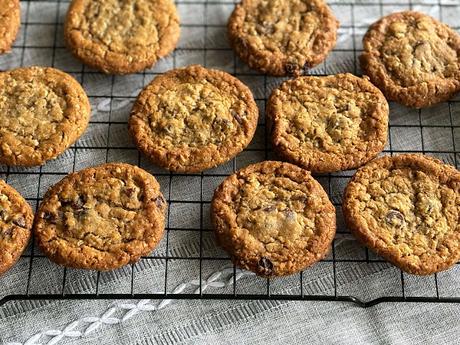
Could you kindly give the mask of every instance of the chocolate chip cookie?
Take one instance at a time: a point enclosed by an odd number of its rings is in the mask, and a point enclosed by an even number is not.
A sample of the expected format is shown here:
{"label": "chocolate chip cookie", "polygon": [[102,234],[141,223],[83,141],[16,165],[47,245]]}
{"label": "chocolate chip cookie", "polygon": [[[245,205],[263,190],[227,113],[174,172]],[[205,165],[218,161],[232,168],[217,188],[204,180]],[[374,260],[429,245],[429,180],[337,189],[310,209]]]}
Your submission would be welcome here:
{"label": "chocolate chip cookie", "polygon": [[323,61],[336,42],[338,23],[331,10],[323,0],[243,0],[236,7],[231,16],[228,23],[228,33],[231,45],[239,57],[252,68],[261,72],[276,76],[282,76],[291,75],[296,76],[304,74],[307,70]]}
{"label": "chocolate chip cookie", "polygon": [[71,76],[54,68],[28,67],[0,73],[0,163],[12,166],[31,166],[42,165],[48,160],[55,158],[64,151],[78,139],[86,128],[90,117],[90,106],[88,98],[80,84]]}
{"label": "chocolate chip cookie", "polygon": [[313,179],[309,172],[292,164],[272,161],[265,161],[247,167],[228,177],[216,190],[212,202],[212,220],[218,242],[230,255],[232,259],[239,267],[253,271],[262,276],[280,276],[292,274],[302,270],[325,257],[336,232],[336,220],[335,209],[321,185]]}
{"label": "chocolate chip cookie", "polygon": [[20,4],[19,0],[0,0],[0,54],[10,51],[12,45],[17,35],[20,25]]}
{"label": "chocolate chip cookie", "polygon": [[354,235],[367,246],[386,259],[406,272],[419,275],[427,275],[447,269],[460,259],[460,172],[453,167],[432,158],[420,155],[408,154],[391,157],[380,158],[359,169],[346,188],[343,203],[343,212],[348,226]]}
{"label": "chocolate chip cookie", "polygon": [[0,274],[5,272],[15,264],[26,247],[31,236],[31,231],[33,220],[33,213],[31,207],[17,191],[0,179]]}
{"label": "chocolate chip cookie", "polygon": [[174,3],[170,0],[73,0],[69,8],[65,24],[64,33],[65,40],[72,53],[86,64],[106,73],[115,74],[135,73],[151,66],[159,59],[173,51],[179,38],[180,31],[178,14]]}
{"label": "chocolate chip cookie", "polygon": [[251,92],[244,84],[234,77],[224,72],[205,68],[197,64],[185,68],[175,69],[155,78],[140,94],[133,107],[129,121],[129,130],[138,148],[152,160],[155,164],[175,172],[197,172],[214,167],[227,161],[240,152],[249,144],[257,127],[258,109]]}
{"label": "chocolate chip cookie", "polygon": [[460,35],[448,26],[425,14],[410,11],[391,14],[381,19],[371,26],[364,38],[364,51],[360,58],[363,70],[370,77],[372,82],[382,90],[387,98],[398,102],[410,107],[419,108],[427,107],[449,99],[460,90]]}
{"label": "chocolate chip cookie", "polygon": [[108,270],[115,269],[127,264],[136,262],[141,256],[149,254],[162,238],[164,230],[166,203],[160,191],[159,185],[155,178],[145,171],[135,166],[119,163],[112,163],[86,169],[69,175],[49,190],[46,194],[37,213],[34,225],[34,230],[39,248],[54,262],[69,267],[100,270]]}
{"label": "chocolate chip cookie", "polygon": [[358,167],[370,160],[383,150],[387,139],[388,118],[389,108],[386,100],[382,93],[365,78],[360,78],[347,73],[324,77],[302,77],[284,82],[279,88],[274,90],[267,104],[267,117],[272,129],[272,141],[274,150],[284,158],[313,172],[319,173],[350,169]]}

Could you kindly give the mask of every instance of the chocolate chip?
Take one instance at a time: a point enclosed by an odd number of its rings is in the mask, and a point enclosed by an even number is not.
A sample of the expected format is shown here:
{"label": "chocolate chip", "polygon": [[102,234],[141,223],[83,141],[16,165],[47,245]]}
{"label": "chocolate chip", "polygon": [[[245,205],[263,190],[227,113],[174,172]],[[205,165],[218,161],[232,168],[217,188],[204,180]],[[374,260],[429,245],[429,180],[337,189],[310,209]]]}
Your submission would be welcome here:
{"label": "chocolate chip", "polygon": [[11,238],[13,234],[13,229],[14,231],[13,227],[11,227],[5,230],[1,233],[4,236],[2,237],[7,237]]}
{"label": "chocolate chip", "polygon": [[0,220],[6,220],[6,216],[7,214],[5,210],[1,209],[0,210]]}
{"label": "chocolate chip", "polygon": [[301,195],[302,196],[297,196],[293,197],[292,201],[293,200],[298,201],[302,203],[306,203],[308,199],[308,197],[307,196]]}
{"label": "chocolate chip", "polygon": [[257,25],[257,30],[260,34],[269,35],[274,33],[275,29],[275,25],[266,21],[263,21],[262,24]]}
{"label": "chocolate chip", "polygon": [[395,226],[399,228],[403,227],[405,223],[405,219],[403,214],[400,212],[396,210],[390,210],[385,217],[386,222],[390,225],[393,226]]}
{"label": "chocolate chip", "polygon": [[79,218],[80,218],[80,220],[86,217],[89,213],[87,209],[82,209],[84,208],[80,209],[79,209],[75,211],[75,216]]}
{"label": "chocolate chip", "polygon": [[44,212],[42,218],[47,221],[51,223],[52,224],[56,224],[57,220],[56,216],[52,213],[48,212]]}
{"label": "chocolate chip", "polygon": [[272,274],[273,270],[273,264],[268,258],[264,257],[262,257],[259,261],[258,263],[259,269],[263,271],[262,273],[266,275],[268,275]]}
{"label": "chocolate chip", "polygon": [[296,213],[290,209],[286,209],[284,212],[285,216],[287,220],[291,220],[291,221],[296,219]]}
{"label": "chocolate chip", "polygon": [[81,210],[86,203],[88,199],[86,195],[81,195],[75,200],[65,200],[65,199],[61,201],[61,206],[66,207],[70,207],[75,211]]}
{"label": "chocolate chip", "polygon": [[286,63],[285,68],[286,73],[290,76],[294,76],[296,72],[298,69],[298,65],[294,63]]}
{"label": "chocolate chip", "polygon": [[165,202],[164,198],[162,196],[158,196],[158,197],[154,199],[154,201],[157,207],[162,208],[164,206]]}
{"label": "chocolate chip", "polygon": [[127,196],[130,197],[134,194],[135,190],[134,188],[126,188],[128,189],[124,189],[126,190],[124,191]]}
{"label": "chocolate chip", "polygon": [[18,226],[24,228],[26,225],[26,221],[24,217],[22,216],[18,217],[17,219],[13,220],[13,224],[17,225]]}
{"label": "chocolate chip", "polygon": [[272,212],[276,210],[276,206],[272,205],[265,207],[263,210],[267,212]]}
{"label": "chocolate chip", "polygon": [[243,123],[243,119],[235,110],[231,110],[231,114],[239,124],[242,124]]}

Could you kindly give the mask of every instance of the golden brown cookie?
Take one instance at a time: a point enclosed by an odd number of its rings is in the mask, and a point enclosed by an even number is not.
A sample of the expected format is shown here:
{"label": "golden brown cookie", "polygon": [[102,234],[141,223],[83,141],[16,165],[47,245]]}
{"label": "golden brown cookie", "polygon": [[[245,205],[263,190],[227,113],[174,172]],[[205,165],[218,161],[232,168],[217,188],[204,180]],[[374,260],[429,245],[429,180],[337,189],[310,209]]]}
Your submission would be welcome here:
{"label": "golden brown cookie", "polygon": [[141,256],[149,254],[162,238],[164,230],[166,203],[160,191],[160,187],[155,178],[145,171],[132,165],[120,163],[111,163],[83,170],[69,175],[54,186],[46,193],[35,218],[34,231],[39,247],[54,262],[69,267],[100,270],[108,270],[115,269],[127,264],[136,262]]}
{"label": "golden brown cookie", "polygon": [[214,167],[229,160],[243,150],[251,141],[257,126],[258,116],[258,109],[251,92],[242,82],[225,72],[205,68],[194,64],[185,68],[175,69],[155,78],[140,94],[132,110],[129,122],[129,130],[138,148],[156,164],[172,171],[181,172],[197,172]]}
{"label": "golden brown cookie", "polygon": [[216,190],[212,201],[211,216],[218,242],[230,255],[232,259],[239,267],[253,271],[262,276],[282,276],[292,274],[302,270],[320,260],[326,256],[336,231],[336,217],[335,210],[326,193],[318,182],[314,180],[309,172],[292,164],[272,161],[265,161],[247,167],[228,177]]}
{"label": "golden brown cookie", "polygon": [[374,23],[369,29],[363,40],[364,51],[360,58],[361,64],[365,74],[369,76],[374,84],[382,90],[387,98],[398,102],[410,107],[419,108],[427,107],[449,99],[460,90],[460,35],[448,26],[424,14],[411,11],[390,14]]}
{"label": "golden brown cookie", "polygon": [[27,202],[17,191],[0,179],[0,274],[4,273],[15,264],[26,247],[30,239],[33,220],[33,213],[31,207]]}
{"label": "golden brown cookie", "polygon": [[19,0],[0,0],[0,54],[10,51],[12,45],[17,35],[20,25],[20,4]]}
{"label": "golden brown cookie", "polygon": [[373,158],[384,149],[387,139],[388,117],[389,110],[387,101],[381,92],[365,78],[361,78],[348,74],[340,74],[324,77],[302,77],[284,82],[281,86],[273,91],[267,105],[267,116],[272,128],[272,141],[274,150],[284,158],[313,172],[320,173],[357,168]]}
{"label": "golden brown cookie", "polygon": [[31,166],[42,165],[48,160],[55,158],[69,147],[79,138],[86,128],[90,117],[90,106],[88,98],[80,84],[71,76],[54,68],[34,67],[27,67],[0,73],[0,163],[13,166]]}
{"label": "golden brown cookie", "polygon": [[65,24],[64,33],[66,44],[75,56],[86,64],[106,73],[115,74],[126,74],[141,71],[153,65],[159,59],[167,55],[174,50],[180,35],[179,19],[175,5],[172,0],[73,0],[69,8]]}
{"label": "golden brown cookie", "polygon": [[323,0],[243,0],[235,8],[228,22],[228,33],[231,45],[239,57],[252,68],[261,72],[276,76],[292,75],[296,76],[304,74],[308,69],[322,62],[336,43],[337,29],[339,24],[331,10]]}
{"label": "golden brown cookie", "polygon": [[420,155],[407,154],[393,157],[384,157],[375,160],[358,170],[346,188],[343,201],[343,211],[345,219],[352,233],[363,243],[378,254],[408,273],[426,275],[447,269],[460,259],[460,172],[453,167],[432,158]]}

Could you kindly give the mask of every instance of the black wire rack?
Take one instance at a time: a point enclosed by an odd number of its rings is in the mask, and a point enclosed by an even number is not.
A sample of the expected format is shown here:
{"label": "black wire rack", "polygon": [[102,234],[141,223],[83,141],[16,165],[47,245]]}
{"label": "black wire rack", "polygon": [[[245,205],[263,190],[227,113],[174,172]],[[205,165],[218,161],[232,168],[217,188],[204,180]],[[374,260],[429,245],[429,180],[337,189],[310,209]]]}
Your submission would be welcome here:
{"label": "black wire rack", "polygon": [[[63,46],[62,29],[69,0],[21,1],[22,17],[21,31],[10,54],[0,56],[0,69],[5,70],[20,66],[39,65],[53,66],[74,75],[83,85],[92,103],[93,113],[88,130],[76,144],[56,160],[41,167],[24,169],[0,166],[0,177],[18,189],[35,208],[38,204],[46,189],[70,172],[108,161],[123,161],[141,166],[156,176],[168,201],[167,226],[164,239],[154,252],[137,263],[112,272],[99,272],[68,269],[52,264],[36,249],[33,241],[16,266],[0,278],[3,290],[0,296],[0,306],[9,301],[101,299],[146,299],[293,300],[348,301],[365,308],[383,302],[423,302],[460,303],[458,265],[448,271],[427,277],[410,276],[395,268],[356,243],[344,225],[340,210],[342,192],[353,171],[316,176],[329,194],[338,212],[338,231],[329,256],[314,266],[296,275],[285,278],[267,279],[243,275],[231,262],[228,256],[216,246],[209,221],[209,207],[213,190],[225,177],[249,163],[275,158],[271,151],[264,119],[265,102],[272,89],[282,81],[250,70],[235,57],[226,40],[226,21],[236,1],[176,0],[182,23],[181,41],[173,54],[145,72],[128,76],[108,76],[86,67],[74,59]],[[126,127],[130,107],[140,89],[165,70],[197,62],[208,67],[224,69],[239,78],[251,87],[261,111],[260,121],[254,140],[244,152],[227,164],[199,174],[174,174],[154,167],[136,150],[128,137]],[[407,9],[414,9],[429,13],[454,27],[460,14],[460,4],[456,1],[377,1],[352,0],[328,2],[341,22],[337,47],[321,65],[311,70],[311,74],[324,75],[342,72],[361,73],[357,59],[360,53],[362,36],[370,23],[390,12]],[[388,145],[383,154],[415,152],[433,155],[457,167],[460,151],[460,97],[430,109],[412,110],[392,103]],[[225,270],[225,284],[209,287],[210,276],[215,281]],[[186,281],[194,283],[195,291],[185,290]]]}

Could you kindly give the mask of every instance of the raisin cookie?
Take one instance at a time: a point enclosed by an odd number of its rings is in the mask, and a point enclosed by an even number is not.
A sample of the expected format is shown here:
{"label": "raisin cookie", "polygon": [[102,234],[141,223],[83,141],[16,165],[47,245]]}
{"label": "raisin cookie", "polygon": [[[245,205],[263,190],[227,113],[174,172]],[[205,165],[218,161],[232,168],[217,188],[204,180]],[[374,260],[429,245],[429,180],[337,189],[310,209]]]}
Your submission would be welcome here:
{"label": "raisin cookie", "polygon": [[33,213],[31,207],[18,192],[2,180],[0,180],[0,274],[5,272],[15,264],[26,247],[31,236],[31,231],[33,220]]}
{"label": "raisin cookie", "polygon": [[42,165],[48,160],[55,158],[64,151],[78,139],[87,127],[90,116],[90,103],[81,85],[71,76],[61,71],[52,68],[28,67],[0,73],[0,163],[12,166],[31,166]]}
{"label": "raisin cookie", "polygon": [[232,259],[239,267],[250,270],[262,276],[282,276],[292,274],[302,270],[325,257],[328,252],[336,231],[336,217],[335,210],[326,193],[318,182],[314,180],[309,172],[292,164],[272,161],[265,161],[247,167],[228,177],[216,190],[212,202],[212,220],[218,242],[230,255]]}
{"label": "raisin cookie", "polygon": [[11,46],[16,38],[20,25],[20,4],[19,0],[0,0],[0,55],[11,50]]}
{"label": "raisin cookie", "polygon": [[410,11],[391,14],[382,18],[370,27],[363,41],[364,51],[360,58],[363,70],[370,77],[372,82],[382,90],[388,99],[396,101],[410,107],[419,108],[427,107],[449,99],[460,90],[460,35],[446,25],[425,14]]}
{"label": "raisin cookie", "polygon": [[69,8],[64,29],[64,37],[67,45],[73,54],[86,64],[106,73],[115,74],[135,73],[151,66],[159,59],[173,51],[179,38],[180,31],[178,14],[174,3],[170,0],[73,0]]}
{"label": "raisin cookie", "polygon": [[323,0],[243,0],[234,10],[228,22],[228,33],[231,45],[239,57],[252,68],[261,72],[276,76],[296,75],[302,75],[310,68],[322,62],[335,45],[337,34],[338,23],[331,10]]}
{"label": "raisin cookie", "polygon": [[46,194],[35,218],[34,231],[39,247],[54,262],[69,267],[100,270],[111,270],[136,261],[142,256],[149,254],[162,238],[164,230],[166,203],[160,191],[159,185],[155,178],[145,171],[135,166],[119,163],[111,163],[83,170],[69,175],[49,190]]}
{"label": "raisin cookie", "polygon": [[389,109],[388,104],[382,93],[365,78],[360,78],[347,73],[323,77],[302,77],[284,82],[279,88],[274,90],[267,104],[267,117],[272,129],[272,141],[274,149],[280,156],[313,172],[319,173],[350,169],[358,167],[370,160],[383,150],[387,140],[388,117]]}
{"label": "raisin cookie", "polygon": [[460,172],[453,167],[432,158],[420,155],[408,154],[392,157],[379,158],[360,168],[346,188],[343,203],[343,213],[348,226],[353,234],[369,248],[406,272],[419,275],[427,275],[447,269],[460,259]]}
{"label": "raisin cookie", "polygon": [[234,77],[222,71],[207,69],[197,65],[176,69],[155,78],[141,93],[133,107],[129,123],[129,130],[138,148],[156,164],[172,171],[190,173],[212,168],[229,160],[244,149],[251,141],[257,126],[258,116],[258,109],[251,92],[244,84]]}

